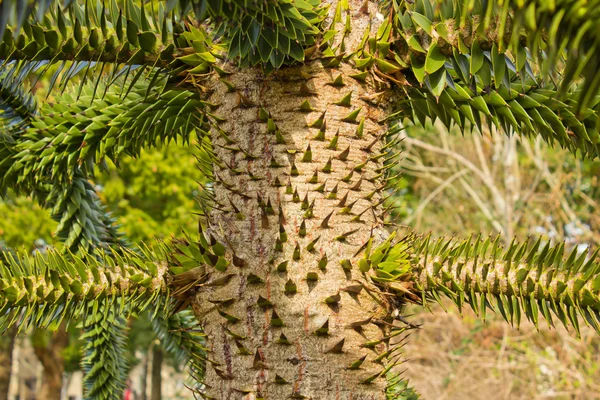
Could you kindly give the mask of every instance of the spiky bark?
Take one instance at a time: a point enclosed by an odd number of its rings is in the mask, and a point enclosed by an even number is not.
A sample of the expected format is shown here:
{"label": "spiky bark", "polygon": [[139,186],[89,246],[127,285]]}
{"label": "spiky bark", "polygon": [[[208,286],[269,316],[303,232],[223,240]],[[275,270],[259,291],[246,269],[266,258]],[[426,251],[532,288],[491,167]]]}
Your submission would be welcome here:
{"label": "spiky bark", "polygon": [[356,264],[356,253],[373,235],[378,243],[385,236],[380,207],[381,171],[380,139],[386,131],[381,107],[374,104],[374,94],[381,91],[370,78],[365,82],[355,76],[358,72],[343,63],[339,68],[324,69],[319,62],[294,69],[286,69],[267,77],[255,70],[239,71],[227,76],[227,85],[218,83],[210,101],[218,106],[216,113],[219,121],[212,138],[219,165],[215,165],[214,207],[209,215],[207,234],[228,248],[232,256],[231,265],[221,272],[214,271],[208,282],[227,277],[227,283],[199,290],[194,305],[196,315],[202,322],[209,341],[208,396],[220,399],[242,398],[244,393],[273,399],[294,398],[331,399],[335,398],[378,399],[385,397],[386,380],[381,377],[388,364],[385,354],[388,350],[390,329],[383,321],[388,315],[387,299],[374,292]]}

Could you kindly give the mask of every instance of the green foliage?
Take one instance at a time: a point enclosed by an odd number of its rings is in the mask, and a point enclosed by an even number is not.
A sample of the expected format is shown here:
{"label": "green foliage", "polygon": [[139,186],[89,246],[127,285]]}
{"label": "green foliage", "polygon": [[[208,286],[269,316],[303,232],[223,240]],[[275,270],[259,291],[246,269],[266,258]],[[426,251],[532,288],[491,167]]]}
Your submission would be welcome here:
{"label": "green foliage", "polygon": [[300,0],[260,1],[252,2],[236,0],[221,1],[217,0],[199,2],[197,15],[201,18],[209,15],[213,20],[218,21],[215,28],[217,37],[223,36],[228,44],[228,58],[237,59],[240,66],[247,66],[262,65],[267,69],[276,69],[287,63],[300,62],[304,61],[304,46],[314,45],[316,35],[320,32],[318,28],[326,15],[327,8],[322,6],[320,0]]}
{"label": "green foliage", "polygon": [[[597,129],[600,81],[597,74],[600,59],[593,50],[598,36],[588,27],[597,22],[594,14],[580,13],[580,4],[573,1],[562,1],[553,6],[540,2],[530,2],[525,6],[516,6],[509,1],[499,2],[474,2],[466,9],[462,1],[450,0],[439,1],[439,7],[433,7],[429,0],[421,0],[413,3],[391,1],[388,5],[393,15],[387,35],[401,41],[389,50],[386,46],[380,56],[394,56],[412,87],[403,86],[408,100],[401,102],[399,113],[423,124],[427,118],[440,119],[447,126],[457,124],[464,129],[471,125],[481,128],[482,120],[488,120],[507,132],[514,131],[530,136],[540,135],[549,142],[556,142],[573,152],[580,151],[584,156],[600,157],[600,135]],[[560,88],[552,78],[562,73]],[[582,73],[586,83],[579,84],[575,78]],[[547,29],[547,36],[541,34],[542,28]],[[586,54],[583,63],[580,54]],[[507,23],[510,8],[511,16]]]}
{"label": "green foliage", "polygon": [[0,203],[0,215],[4,216],[0,220],[0,240],[4,242],[8,247],[19,249],[23,247],[30,250],[34,241],[41,238],[47,243],[52,243],[53,240],[52,233],[55,230],[56,224],[50,217],[47,212],[32,200],[28,198],[11,195],[4,198]]}
{"label": "green foliage", "polygon": [[143,151],[136,158],[124,157],[120,163],[119,169],[111,165],[108,174],[99,175],[96,180],[101,187],[99,194],[100,198],[110,209],[129,240],[136,243],[157,237],[161,238],[179,234],[182,230],[190,232],[196,229],[196,218],[192,214],[197,205],[195,199],[201,190],[198,182],[205,181],[205,176],[195,167],[197,155],[189,148],[181,144],[173,143],[160,149]]}

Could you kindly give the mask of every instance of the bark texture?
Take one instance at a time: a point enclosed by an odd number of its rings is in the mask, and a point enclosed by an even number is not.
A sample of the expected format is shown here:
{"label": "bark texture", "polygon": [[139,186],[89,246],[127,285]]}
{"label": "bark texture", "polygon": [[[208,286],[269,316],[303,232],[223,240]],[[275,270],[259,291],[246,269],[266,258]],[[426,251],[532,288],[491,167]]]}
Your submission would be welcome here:
{"label": "bark texture", "polygon": [[64,358],[62,353],[68,343],[68,335],[63,324],[56,332],[51,334],[47,332],[39,330],[34,332],[32,340],[34,351],[43,366],[42,379],[42,384],[40,392],[40,398],[47,400],[60,400],[61,396],[64,367]]}
{"label": "bark texture", "polygon": [[231,257],[231,265],[223,272],[214,271],[204,289],[197,293],[194,307],[209,339],[209,356],[212,366],[207,369],[207,397],[222,399],[274,399],[297,398],[324,399],[385,399],[385,374],[389,327],[382,320],[388,316],[388,305],[356,267],[357,251],[373,236],[376,243],[386,236],[381,213],[382,163],[380,139],[387,129],[380,121],[386,115],[375,102],[383,98],[373,95],[382,91],[369,76],[366,82],[349,77],[359,72],[344,64],[336,68],[324,68],[318,62],[266,76],[255,70],[239,71],[227,77],[229,85],[217,83],[210,102],[219,105],[215,112],[221,121],[212,136],[218,163],[215,167],[215,206],[208,217],[208,236],[225,245]]}

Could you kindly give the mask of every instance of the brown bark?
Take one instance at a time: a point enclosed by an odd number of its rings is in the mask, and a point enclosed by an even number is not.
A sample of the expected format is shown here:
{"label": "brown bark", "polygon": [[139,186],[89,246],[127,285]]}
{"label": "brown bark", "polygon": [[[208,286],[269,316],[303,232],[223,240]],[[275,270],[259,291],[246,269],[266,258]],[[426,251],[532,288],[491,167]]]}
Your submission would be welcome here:
{"label": "brown bark", "polygon": [[[197,292],[193,307],[207,334],[210,360],[206,375],[206,397],[218,399],[385,399],[385,371],[395,361],[390,352],[389,305],[357,266],[361,248],[372,238],[375,246],[386,237],[381,206],[382,174],[381,138],[386,133],[384,105],[388,92],[370,74],[365,81],[350,76],[361,72],[344,63],[334,68],[326,68],[318,61],[295,68],[285,68],[267,76],[257,70],[236,71],[226,77],[228,85],[216,81],[210,101],[219,122],[211,133],[216,160],[215,166],[214,205],[207,217],[205,234],[225,245],[231,263],[225,272],[210,271],[209,281]],[[367,24],[365,15],[356,14],[352,32],[345,42],[349,49],[361,38]],[[226,283],[210,283],[226,276]]]}
{"label": "brown bark", "polygon": [[34,332],[32,340],[34,351],[43,367],[42,378],[42,384],[39,398],[47,400],[60,400],[61,396],[64,367],[63,351],[68,343],[68,335],[63,324],[56,332],[52,334],[39,330]]}
{"label": "brown bark", "polygon": [[155,344],[153,347],[152,360],[152,370],[151,374],[152,378],[151,387],[151,400],[161,400],[162,396],[162,377],[163,351],[159,345]]}
{"label": "brown bark", "polygon": [[0,400],[7,400],[8,398],[9,385],[11,376],[12,358],[16,334],[17,332],[16,326],[13,326],[4,333],[0,338]]}

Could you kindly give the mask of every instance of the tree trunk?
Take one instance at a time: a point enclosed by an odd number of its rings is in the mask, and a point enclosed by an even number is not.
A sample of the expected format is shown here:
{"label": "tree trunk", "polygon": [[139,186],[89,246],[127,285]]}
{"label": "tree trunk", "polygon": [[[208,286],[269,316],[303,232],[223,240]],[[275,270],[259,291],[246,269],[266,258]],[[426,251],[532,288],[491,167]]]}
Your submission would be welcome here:
{"label": "tree trunk", "polygon": [[16,326],[13,326],[4,333],[0,338],[0,400],[7,400],[8,398],[9,386],[11,377],[12,359],[13,352],[16,334],[17,332]]}
{"label": "tree trunk", "polygon": [[152,368],[151,375],[152,373],[151,386],[151,400],[161,400],[162,392],[162,373],[163,353],[160,345],[156,344],[153,346],[152,361]]}
{"label": "tree trunk", "polygon": [[68,343],[68,336],[64,323],[56,332],[52,334],[46,331],[38,330],[33,333],[32,340],[34,351],[43,367],[42,378],[42,383],[39,398],[47,400],[60,400],[61,396],[64,367],[63,351]]}
{"label": "tree trunk", "polygon": [[143,363],[143,371],[141,375],[141,389],[140,400],[147,400],[147,378],[149,366],[149,353],[151,349],[149,348],[145,355]]}
{"label": "tree trunk", "polygon": [[231,262],[225,272],[210,271],[209,281],[196,295],[194,309],[207,334],[210,362],[206,374],[206,397],[218,399],[385,399],[386,373],[393,360],[387,361],[389,346],[389,305],[358,268],[359,250],[373,237],[374,247],[385,238],[381,200],[383,158],[381,140],[387,127],[380,122],[386,114],[375,102],[385,100],[386,87],[379,87],[370,75],[365,82],[350,76],[360,72],[343,63],[339,67],[326,69],[316,62],[295,68],[286,68],[267,76],[256,70],[237,71],[226,77],[231,90],[221,82],[216,82],[210,101],[219,122],[212,137],[216,161],[214,168],[214,205],[207,217],[205,234],[226,246]]}

